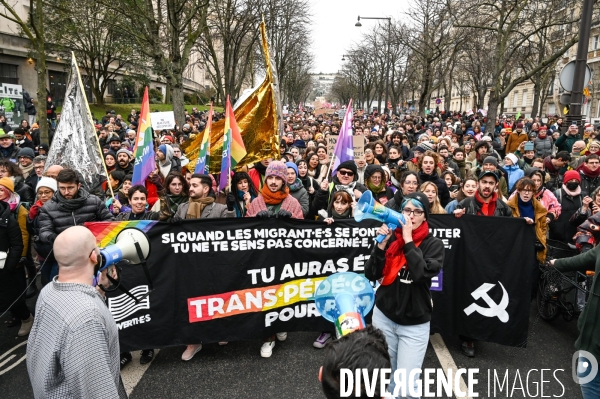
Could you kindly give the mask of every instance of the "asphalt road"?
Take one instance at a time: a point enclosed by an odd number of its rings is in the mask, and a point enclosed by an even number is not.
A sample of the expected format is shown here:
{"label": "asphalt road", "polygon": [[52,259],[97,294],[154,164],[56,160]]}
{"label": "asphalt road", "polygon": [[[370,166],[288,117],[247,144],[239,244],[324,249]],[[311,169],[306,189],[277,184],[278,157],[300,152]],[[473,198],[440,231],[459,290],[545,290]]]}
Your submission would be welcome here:
{"label": "asphalt road", "polygon": [[[262,398],[324,398],[317,377],[324,351],[312,348],[312,343],[318,334],[310,332],[289,333],[286,342],[277,343],[271,358],[264,359],[259,356],[261,342],[255,341],[232,342],[225,346],[214,344],[206,345],[189,363],[180,360],[184,347],[165,348],[159,352],[149,367],[140,367],[136,359],[122,371],[123,377],[132,399],[169,398]],[[541,320],[536,321],[537,309],[534,303],[531,310],[529,346],[525,349],[512,348],[488,343],[477,343],[477,357],[470,359],[460,353],[460,343],[457,337],[442,337],[447,350],[434,350],[433,345],[429,344],[423,368],[441,368],[444,361],[453,360],[458,368],[478,368],[476,392],[480,398],[512,398],[556,397],[578,399],[582,397],[579,388],[571,378],[571,359],[574,351],[573,344],[577,336],[576,321],[567,322],[560,318],[550,323]],[[28,377],[24,357],[26,348],[25,339],[16,337],[18,328],[5,328],[4,323],[8,316],[0,318],[0,396],[7,398],[32,398],[33,394]],[[493,374],[495,370],[501,382],[508,371],[508,383],[501,391],[497,385],[495,395],[491,384],[488,391],[488,372]],[[541,373],[533,369],[550,369],[544,375],[543,393],[541,389]],[[33,309],[34,298],[28,301]],[[560,383],[553,377],[554,372]],[[93,369],[89,376],[93,379]]]}

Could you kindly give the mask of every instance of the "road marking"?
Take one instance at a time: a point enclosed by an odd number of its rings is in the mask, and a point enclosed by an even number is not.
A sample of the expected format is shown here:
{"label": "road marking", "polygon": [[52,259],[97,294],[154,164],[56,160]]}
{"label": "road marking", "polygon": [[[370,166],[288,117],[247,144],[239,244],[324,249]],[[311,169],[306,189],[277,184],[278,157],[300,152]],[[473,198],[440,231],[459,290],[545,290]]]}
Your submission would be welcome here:
{"label": "road marking", "polygon": [[27,344],[27,340],[24,340],[24,341],[18,344],[0,356],[0,360],[18,348],[26,344]]}
{"label": "road marking", "polygon": [[[19,364],[24,360],[26,359],[26,354],[19,359],[19,360],[14,363],[9,367],[4,370],[0,371],[0,375],[2,375],[9,371],[15,367]],[[11,357],[12,359],[12,356]]]}
{"label": "road marking", "polygon": [[1,363],[0,362],[0,367],[4,366],[7,363],[11,360],[16,357],[16,355],[12,355],[9,357]]}
{"label": "road marking", "polygon": [[[121,372],[122,380],[128,395],[130,395],[133,390],[137,385],[154,360],[147,364],[143,365],[140,364],[139,361],[141,355],[141,351],[136,351],[132,353],[132,360]],[[159,349],[154,349],[154,359],[160,351]]]}
{"label": "road marking", "polygon": [[[433,347],[444,372],[447,378],[447,370],[449,369],[453,370],[453,376],[458,369],[440,334],[436,332],[436,334],[430,336],[430,341]],[[466,394],[464,396],[460,396],[457,394],[457,390],[454,384],[454,377],[452,380],[452,387],[455,397],[458,398],[473,399],[467,395],[467,386],[462,376],[461,375],[459,384],[460,390]]]}
{"label": "road marking", "polygon": [[[11,365],[5,369],[4,370],[0,370],[0,375],[2,375],[14,368],[24,360],[26,359],[26,355],[23,355],[21,358]],[[27,344],[27,340],[24,341],[18,344],[0,356],[0,360],[1,360],[20,347]],[[0,368],[7,364],[17,356],[13,354],[6,359],[0,363]]]}

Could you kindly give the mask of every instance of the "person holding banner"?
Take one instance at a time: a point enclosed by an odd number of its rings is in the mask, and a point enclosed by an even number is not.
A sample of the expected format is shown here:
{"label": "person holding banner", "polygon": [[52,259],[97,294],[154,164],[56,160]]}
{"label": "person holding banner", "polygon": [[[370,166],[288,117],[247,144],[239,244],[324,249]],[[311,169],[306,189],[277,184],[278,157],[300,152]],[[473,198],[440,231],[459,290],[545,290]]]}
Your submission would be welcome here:
{"label": "person holding banner", "polygon": [[[286,186],[287,172],[287,167],[285,163],[279,161],[275,161],[270,163],[265,172],[265,184],[262,188],[258,197],[252,201],[247,211],[246,217],[252,217],[267,218],[271,217],[284,218],[304,219],[301,205],[290,193],[289,187]],[[280,341],[284,341],[287,337],[287,332],[281,332],[265,339],[260,352],[262,357],[271,357],[275,344],[275,337]]]}
{"label": "person holding banner", "polygon": [[[427,221],[429,217],[430,202],[424,194],[416,192],[406,196],[401,207],[405,222],[398,220],[399,227],[394,232],[385,224],[380,227],[377,233],[385,237],[381,243],[375,245],[368,261],[365,266],[365,277],[372,281],[381,280],[381,285],[377,291],[376,302],[373,312],[372,324],[385,335],[391,360],[392,372],[403,369],[405,379],[410,375],[412,370],[421,369],[428,343],[432,310],[431,279],[439,274],[442,268],[445,248],[442,240],[431,235]],[[416,391],[421,373],[417,373],[413,382],[405,380],[404,386],[414,385]],[[395,383],[391,382],[388,392],[394,392]]]}
{"label": "person holding banner", "polygon": [[[173,221],[192,219],[222,218],[235,217],[235,212],[233,207],[226,206],[215,202],[216,196],[212,186],[212,180],[209,175],[193,174],[190,179],[189,194],[189,201],[179,205]],[[182,361],[190,361],[202,348],[202,343],[188,345],[182,356]]]}

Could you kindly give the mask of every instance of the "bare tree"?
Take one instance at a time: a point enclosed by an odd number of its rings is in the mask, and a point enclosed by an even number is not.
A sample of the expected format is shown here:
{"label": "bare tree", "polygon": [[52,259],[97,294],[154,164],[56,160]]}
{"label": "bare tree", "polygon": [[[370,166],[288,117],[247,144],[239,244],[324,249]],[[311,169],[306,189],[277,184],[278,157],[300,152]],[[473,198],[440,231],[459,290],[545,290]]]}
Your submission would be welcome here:
{"label": "bare tree", "polygon": [[46,55],[46,41],[44,28],[45,18],[43,10],[42,0],[30,0],[30,12],[27,19],[21,18],[15,9],[13,4],[10,4],[8,0],[0,0],[0,5],[5,8],[0,9],[0,16],[9,21],[15,23],[19,27],[21,36],[25,37],[29,40],[35,61],[35,68],[37,72],[37,107],[40,135],[41,142],[49,143],[48,127],[48,123],[46,115],[46,103],[47,93],[46,78],[47,74]]}

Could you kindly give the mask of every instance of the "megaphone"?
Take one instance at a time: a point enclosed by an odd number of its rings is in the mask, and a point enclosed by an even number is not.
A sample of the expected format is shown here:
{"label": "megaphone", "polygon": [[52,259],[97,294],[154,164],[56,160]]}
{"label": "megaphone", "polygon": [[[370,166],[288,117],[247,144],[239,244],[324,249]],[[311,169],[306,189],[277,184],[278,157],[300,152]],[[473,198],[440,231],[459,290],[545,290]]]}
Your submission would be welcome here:
{"label": "megaphone", "polygon": [[108,272],[106,276],[112,284],[112,288],[105,287],[100,284],[97,285],[104,291],[109,292],[119,289],[125,293],[137,303],[138,303],[153,290],[153,284],[148,270],[146,265],[146,261],[150,253],[150,246],[148,237],[144,232],[138,229],[132,227],[123,229],[116,237],[115,243],[104,248],[100,249],[100,255],[98,260],[97,271],[95,278],[94,285],[98,282],[101,271],[111,266],[122,262],[126,262],[133,265],[141,264],[148,283],[149,291],[140,298],[136,298],[129,290],[122,285],[118,267],[114,268],[118,278],[113,277]]}
{"label": "megaphone", "polygon": [[122,261],[126,261],[132,264],[139,264],[145,261],[148,257],[150,250],[149,240],[146,234],[142,230],[131,227],[123,229],[116,237],[115,243],[100,250],[99,271],[101,271],[112,265]]}
{"label": "megaphone", "polygon": [[[398,227],[398,220],[405,224],[405,219],[403,215],[375,201],[373,197],[372,192],[369,190],[362,194],[354,210],[354,219],[359,222],[365,219],[374,219],[387,224],[388,228],[393,231]],[[379,243],[381,243],[385,237],[385,235],[379,235],[374,239]]]}
{"label": "megaphone", "polygon": [[327,320],[335,324],[337,338],[359,329],[365,328],[366,324],[363,318],[373,309],[375,298],[374,291],[369,281],[364,277],[358,274],[350,272],[344,272],[331,275],[321,282],[316,290],[314,298],[317,309],[322,316]]}

